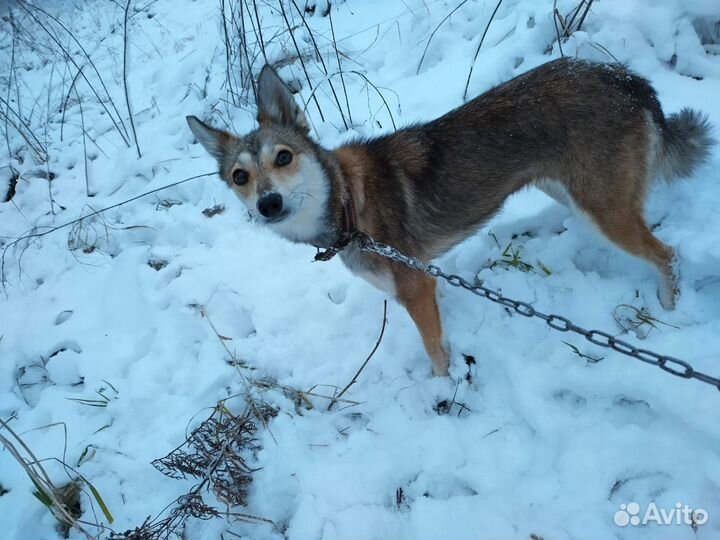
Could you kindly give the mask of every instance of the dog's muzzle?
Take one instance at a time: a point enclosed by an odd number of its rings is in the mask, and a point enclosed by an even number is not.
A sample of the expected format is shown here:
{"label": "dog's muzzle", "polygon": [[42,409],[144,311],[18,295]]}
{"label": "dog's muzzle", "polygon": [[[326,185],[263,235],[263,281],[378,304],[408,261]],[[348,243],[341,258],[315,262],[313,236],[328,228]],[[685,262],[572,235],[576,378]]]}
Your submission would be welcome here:
{"label": "dog's muzzle", "polygon": [[262,196],[257,203],[257,208],[260,214],[270,222],[278,221],[286,216],[288,212],[287,211],[283,212],[283,198],[279,193],[273,192]]}

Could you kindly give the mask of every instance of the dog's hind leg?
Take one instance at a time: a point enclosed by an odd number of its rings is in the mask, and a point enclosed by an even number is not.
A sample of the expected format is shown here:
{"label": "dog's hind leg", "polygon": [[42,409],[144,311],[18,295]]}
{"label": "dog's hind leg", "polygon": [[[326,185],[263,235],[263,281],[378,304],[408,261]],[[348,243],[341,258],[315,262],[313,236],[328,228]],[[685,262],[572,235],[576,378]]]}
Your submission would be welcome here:
{"label": "dog's hind leg", "polygon": [[405,307],[418,328],[424,343],[425,348],[433,364],[433,374],[437,376],[447,376],[449,372],[449,355],[443,343],[443,330],[436,298],[436,280],[405,267],[396,266],[393,270],[397,297],[398,301]]}
{"label": "dog's hind leg", "polygon": [[678,293],[678,280],[673,268],[674,256],[674,250],[657,239],[648,228],[637,202],[627,206],[616,206],[609,202],[601,207],[578,204],[581,208],[596,224],[604,235],[615,244],[631,254],[649,261],[656,267],[660,275],[660,284],[658,290],[658,295],[660,302],[665,309],[672,310],[675,306],[676,297]]}
{"label": "dog's hind leg", "polygon": [[673,269],[674,251],[655,237],[646,224],[643,213],[644,204],[650,179],[651,164],[656,141],[656,131],[650,123],[645,123],[627,131],[624,137],[618,139],[614,148],[605,152],[609,157],[602,159],[597,158],[583,167],[576,166],[568,175],[572,180],[566,184],[570,195],[577,207],[593,221],[604,235],[619,247],[633,255],[645,259],[656,267],[660,275],[658,294],[660,302],[665,309],[674,309],[678,288],[678,280]]}

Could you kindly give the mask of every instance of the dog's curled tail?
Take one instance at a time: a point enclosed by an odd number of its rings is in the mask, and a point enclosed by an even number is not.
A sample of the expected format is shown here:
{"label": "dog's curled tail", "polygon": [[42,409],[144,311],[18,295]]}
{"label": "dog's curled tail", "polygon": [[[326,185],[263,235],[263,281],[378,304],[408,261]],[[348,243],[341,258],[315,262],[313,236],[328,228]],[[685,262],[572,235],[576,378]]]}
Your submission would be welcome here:
{"label": "dog's curled tail", "polygon": [[692,175],[698,167],[706,161],[710,154],[711,148],[716,142],[712,135],[712,127],[706,115],[698,111],[688,108],[683,108],[680,112],[669,115],[661,132],[661,142],[658,160],[659,176],[666,181],[684,178]]}

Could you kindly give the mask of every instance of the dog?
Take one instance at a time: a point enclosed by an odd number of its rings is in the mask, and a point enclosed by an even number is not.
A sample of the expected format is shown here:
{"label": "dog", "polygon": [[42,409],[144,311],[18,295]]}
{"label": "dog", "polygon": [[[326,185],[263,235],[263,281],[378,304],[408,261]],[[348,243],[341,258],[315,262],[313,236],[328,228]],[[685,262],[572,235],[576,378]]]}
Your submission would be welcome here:
{"label": "dog", "polygon": [[[427,263],[474,233],[500,209],[507,197],[527,186],[535,186],[587,217],[616,246],[651,263],[659,272],[658,298],[664,308],[673,310],[678,292],[673,249],[656,239],[642,217],[647,191],[653,182],[690,176],[708,157],[713,141],[707,117],[689,108],[665,117],[651,83],[623,66],[560,58],[523,73],[430,122],[413,125],[382,136],[352,142],[330,151],[311,139],[307,118],[276,71],[266,64],[257,81],[258,128],[242,138],[212,127],[193,116],[186,117],[194,136],[219,163],[220,175],[256,220],[290,241],[328,248],[356,229]],[[435,375],[448,376],[449,348],[445,342],[436,297],[436,280],[401,264],[366,252],[351,243],[339,254],[347,268],[393,296],[407,309],[421,335]]]}

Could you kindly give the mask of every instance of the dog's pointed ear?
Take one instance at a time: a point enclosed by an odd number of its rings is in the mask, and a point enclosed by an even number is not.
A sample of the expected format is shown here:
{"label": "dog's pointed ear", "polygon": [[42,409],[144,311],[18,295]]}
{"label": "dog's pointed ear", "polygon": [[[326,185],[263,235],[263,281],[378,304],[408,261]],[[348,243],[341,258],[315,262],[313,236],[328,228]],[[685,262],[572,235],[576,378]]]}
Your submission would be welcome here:
{"label": "dog's pointed ear", "polygon": [[229,147],[233,139],[232,135],[224,131],[212,127],[204,123],[194,116],[187,116],[186,119],[191,130],[197,139],[206,150],[220,162],[226,154]]}
{"label": "dog's pointed ear", "polygon": [[258,80],[257,90],[258,122],[261,126],[280,125],[299,129],[305,134],[309,133],[308,121],[303,111],[298,105],[289,89],[273,68],[266,64],[261,70]]}

